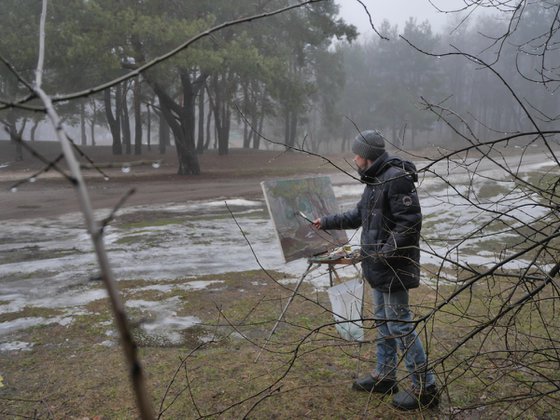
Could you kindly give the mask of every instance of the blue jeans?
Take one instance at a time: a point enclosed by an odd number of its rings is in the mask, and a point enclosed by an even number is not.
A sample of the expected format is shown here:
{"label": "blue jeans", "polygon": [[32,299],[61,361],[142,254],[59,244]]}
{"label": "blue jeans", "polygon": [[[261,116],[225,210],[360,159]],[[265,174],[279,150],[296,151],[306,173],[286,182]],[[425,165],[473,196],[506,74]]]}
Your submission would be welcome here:
{"label": "blue jeans", "polygon": [[396,379],[397,355],[397,345],[404,357],[405,364],[415,386],[427,386],[435,384],[435,376],[431,370],[426,371],[427,365],[426,356],[422,344],[415,331],[415,324],[411,322],[413,317],[409,307],[409,295],[407,290],[384,293],[373,289],[374,316],[377,321],[378,336],[377,345],[377,366],[375,374],[381,377]]}

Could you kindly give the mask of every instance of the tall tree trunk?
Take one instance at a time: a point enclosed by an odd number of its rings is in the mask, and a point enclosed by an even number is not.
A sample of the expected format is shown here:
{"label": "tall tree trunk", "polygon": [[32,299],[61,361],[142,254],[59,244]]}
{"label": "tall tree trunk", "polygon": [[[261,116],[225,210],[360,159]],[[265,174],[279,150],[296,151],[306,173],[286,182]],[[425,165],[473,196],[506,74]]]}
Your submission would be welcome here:
{"label": "tall tree trunk", "polygon": [[197,153],[202,154],[204,150],[204,134],[205,112],[205,89],[201,88],[199,93],[198,102],[198,125],[197,132],[198,130],[197,147]]}
{"label": "tall tree trunk", "polygon": [[142,151],[142,128],[141,105],[141,90],[140,79],[138,75],[134,80],[134,114],[135,126],[134,155],[141,155]]}
{"label": "tall tree trunk", "polygon": [[147,148],[150,152],[151,150],[151,106],[148,102],[146,109],[147,117]]}
{"label": "tall tree trunk", "polygon": [[285,140],[286,150],[290,151],[295,145],[296,134],[297,126],[297,114],[292,110],[290,109],[285,112]]}
{"label": "tall tree trunk", "polygon": [[97,118],[97,108],[95,99],[94,99],[90,101],[92,109],[92,116],[90,122],[91,145],[94,146],[96,145],[95,138],[95,126]]}
{"label": "tall tree trunk", "polygon": [[249,125],[245,119],[243,121],[243,142],[242,146],[244,150],[250,148],[251,142],[252,137],[253,139],[253,134],[251,129],[250,131]]}
{"label": "tall tree trunk", "polygon": [[207,150],[209,149],[211,137],[211,129],[212,125],[211,124],[213,116],[213,112],[211,107],[209,107],[206,122],[206,139],[204,148]]}
{"label": "tall tree trunk", "polygon": [[183,73],[181,77],[183,97],[183,105],[180,114],[181,118],[180,125],[181,130],[179,130],[181,142],[181,149],[179,174],[184,175],[196,175],[200,174],[200,169],[198,157],[196,153],[195,135],[196,117],[195,108],[196,110],[196,99],[200,90],[203,85],[203,80],[192,82],[190,73]]}
{"label": "tall tree trunk", "polygon": [[112,144],[112,151],[114,155],[121,155],[122,153],[121,131],[120,124],[120,108],[119,104],[120,90],[120,85],[117,85],[115,89],[116,107],[115,114],[113,115],[112,107],[111,94],[111,89],[109,88],[104,91],[105,114],[112,136],[113,141]]}
{"label": "tall tree trunk", "polygon": [[261,138],[261,134],[263,129],[264,121],[264,114],[262,111],[259,116],[257,131],[253,133],[253,149],[258,150],[260,147]]}
{"label": "tall tree trunk", "polygon": [[39,123],[39,121],[34,121],[33,125],[30,131],[30,138],[33,143],[36,139],[36,131],[38,127]]}
{"label": "tall tree trunk", "polygon": [[244,114],[242,119],[243,121],[243,148],[248,149],[251,144],[251,140],[253,137],[253,130],[250,129],[249,125],[248,120],[253,113],[249,111],[250,109],[250,103],[252,98],[248,97],[250,96],[248,83],[244,83],[243,86],[244,99],[243,104],[243,112]]}
{"label": "tall tree trunk", "polygon": [[259,133],[260,135],[259,124],[259,115],[256,109],[255,108],[251,114],[251,129],[249,141],[250,140],[252,139],[253,149],[257,149],[259,148],[260,138]]}
{"label": "tall tree trunk", "polygon": [[288,148],[289,141],[290,125],[290,112],[287,108],[285,111],[284,120],[284,145]]}
{"label": "tall tree trunk", "polygon": [[159,119],[159,150],[160,154],[165,154],[166,150],[166,146],[170,144],[170,130],[169,125],[166,120],[161,111],[158,113]]}
{"label": "tall tree trunk", "polygon": [[219,108],[220,98],[221,94],[219,86],[219,77],[217,74],[212,77],[212,85],[214,92],[214,98],[209,91],[209,102],[213,110],[214,122],[214,126],[215,140],[215,147],[219,148],[220,143],[219,138],[222,128],[221,114]]}
{"label": "tall tree trunk", "polygon": [[230,112],[227,100],[226,90],[227,82],[224,75],[220,80],[219,74],[213,77],[213,85],[215,94],[214,99],[209,93],[209,100],[214,112],[214,118],[218,143],[218,151],[219,155],[227,155],[229,150],[229,133],[231,112]]}
{"label": "tall tree trunk", "polygon": [[23,153],[22,144],[20,143],[24,140],[20,137],[16,137],[15,140],[13,140],[15,143],[15,161],[22,161],[24,160]]}
{"label": "tall tree trunk", "polygon": [[27,121],[28,120],[24,118],[21,126],[19,130],[16,128],[17,120],[13,111],[14,110],[9,110],[7,117],[7,127],[10,139],[15,145],[15,161],[21,161],[24,159],[23,155],[22,140],[23,142],[22,135]]}
{"label": "tall tree trunk", "polygon": [[85,107],[84,100],[80,100],[79,102],[80,120],[80,129],[81,143],[82,147],[87,145],[86,124],[85,111]]}
{"label": "tall tree trunk", "polygon": [[[260,147],[261,136],[263,131],[265,112],[266,90],[263,86],[260,90],[259,99],[255,98],[254,110],[255,116],[254,114],[253,133],[253,149],[259,149]],[[260,112],[258,111],[260,106]]]}
{"label": "tall tree trunk", "polygon": [[92,146],[96,146],[95,137],[95,121],[93,120],[92,119],[90,127],[91,143]]}
{"label": "tall tree trunk", "polygon": [[195,96],[194,94],[195,88],[189,74],[183,74],[181,78],[183,90],[183,102],[182,106],[174,102],[161,87],[158,83],[152,82],[155,92],[159,99],[162,113],[174,135],[176,148],[178,157],[178,174],[183,175],[196,175],[200,174],[200,168],[195,146],[194,141],[194,129],[195,115],[194,110]]}
{"label": "tall tree trunk", "polygon": [[293,147],[296,143],[297,132],[298,116],[296,112],[292,111],[291,113],[290,128],[290,141],[289,145]]}
{"label": "tall tree trunk", "polygon": [[221,112],[222,113],[221,120],[221,132],[218,137],[219,141],[219,155],[227,155],[229,152],[229,138],[231,122],[231,113],[228,101],[222,101]]}
{"label": "tall tree trunk", "polygon": [[122,135],[123,143],[125,147],[125,153],[130,156],[131,152],[131,141],[130,118],[128,108],[128,89],[127,82],[123,82],[123,87],[121,93],[121,101],[120,99],[121,107],[121,117]]}

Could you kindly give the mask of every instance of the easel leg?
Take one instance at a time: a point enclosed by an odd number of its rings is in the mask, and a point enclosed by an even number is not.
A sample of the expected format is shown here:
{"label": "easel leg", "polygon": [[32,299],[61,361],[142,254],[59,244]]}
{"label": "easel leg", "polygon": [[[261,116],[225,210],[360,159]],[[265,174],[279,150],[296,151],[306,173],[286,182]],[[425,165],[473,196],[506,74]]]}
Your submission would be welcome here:
{"label": "easel leg", "polygon": [[329,264],[329,275],[330,285],[332,288],[333,284],[333,274],[339,284],[343,282],[341,278],[339,276],[333,264]]}
{"label": "easel leg", "polygon": [[293,292],[279,317],[265,342],[261,348],[255,360],[256,363],[261,356],[262,351],[266,346],[283,318],[289,306],[297,293],[300,286],[305,278],[311,270],[313,263],[309,263],[307,268],[303,275],[299,279]]}

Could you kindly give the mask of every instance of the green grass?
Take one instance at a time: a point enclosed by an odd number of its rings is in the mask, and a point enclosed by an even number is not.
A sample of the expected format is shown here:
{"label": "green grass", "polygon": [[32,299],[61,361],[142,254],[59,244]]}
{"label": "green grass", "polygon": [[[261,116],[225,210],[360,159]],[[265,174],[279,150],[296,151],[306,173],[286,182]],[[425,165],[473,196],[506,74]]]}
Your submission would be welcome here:
{"label": "green grass", "polygon": [[124,229],[140,229],[148,227],[152,227],[174,225],[182,225],[183,221],[176,218],[170,218],[166,219],[159,219],[145,220],[133,222],[125,223],[120,226]]}
{"label": "green grass", "polygon": [[507,196],[511,191],[511,189],[497,182],[493,181],[494,182],[487,182],[482,185],[479,190],[477,194],[478,199],[483,200],[494,198],[500,196]]}
{"label": "green grass", "polygon": [[6,322],[22,318],[39,317],[43,317],[47,318],[51,317],[60,316],[64,313],[60,310],[47,308],[31,307],[25,307],[17,312],[4,313],[0,314],[0,322]]}

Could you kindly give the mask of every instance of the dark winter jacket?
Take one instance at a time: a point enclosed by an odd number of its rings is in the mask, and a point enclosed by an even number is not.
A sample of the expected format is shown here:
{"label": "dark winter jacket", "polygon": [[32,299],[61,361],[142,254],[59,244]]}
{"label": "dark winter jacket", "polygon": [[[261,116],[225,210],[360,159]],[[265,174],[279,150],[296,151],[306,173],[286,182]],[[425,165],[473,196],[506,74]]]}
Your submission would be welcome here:
{"label": "dark winter jacket", "polygon": [[390,157],[386,152],[361,174],[362,180],[366,185],[360,200],[355,208],[344,213],[322,217],[321,222],[322,229],[355,229],[362,226],[361,241],[362,265],[363,275],[373,288],[385,292],[407,289],[418,287],[420,274],[419,265],[420,254],[419,243],[422,218],[419,201],[414,183],[417,179],[416,169],[412,163],[395,157]]}

